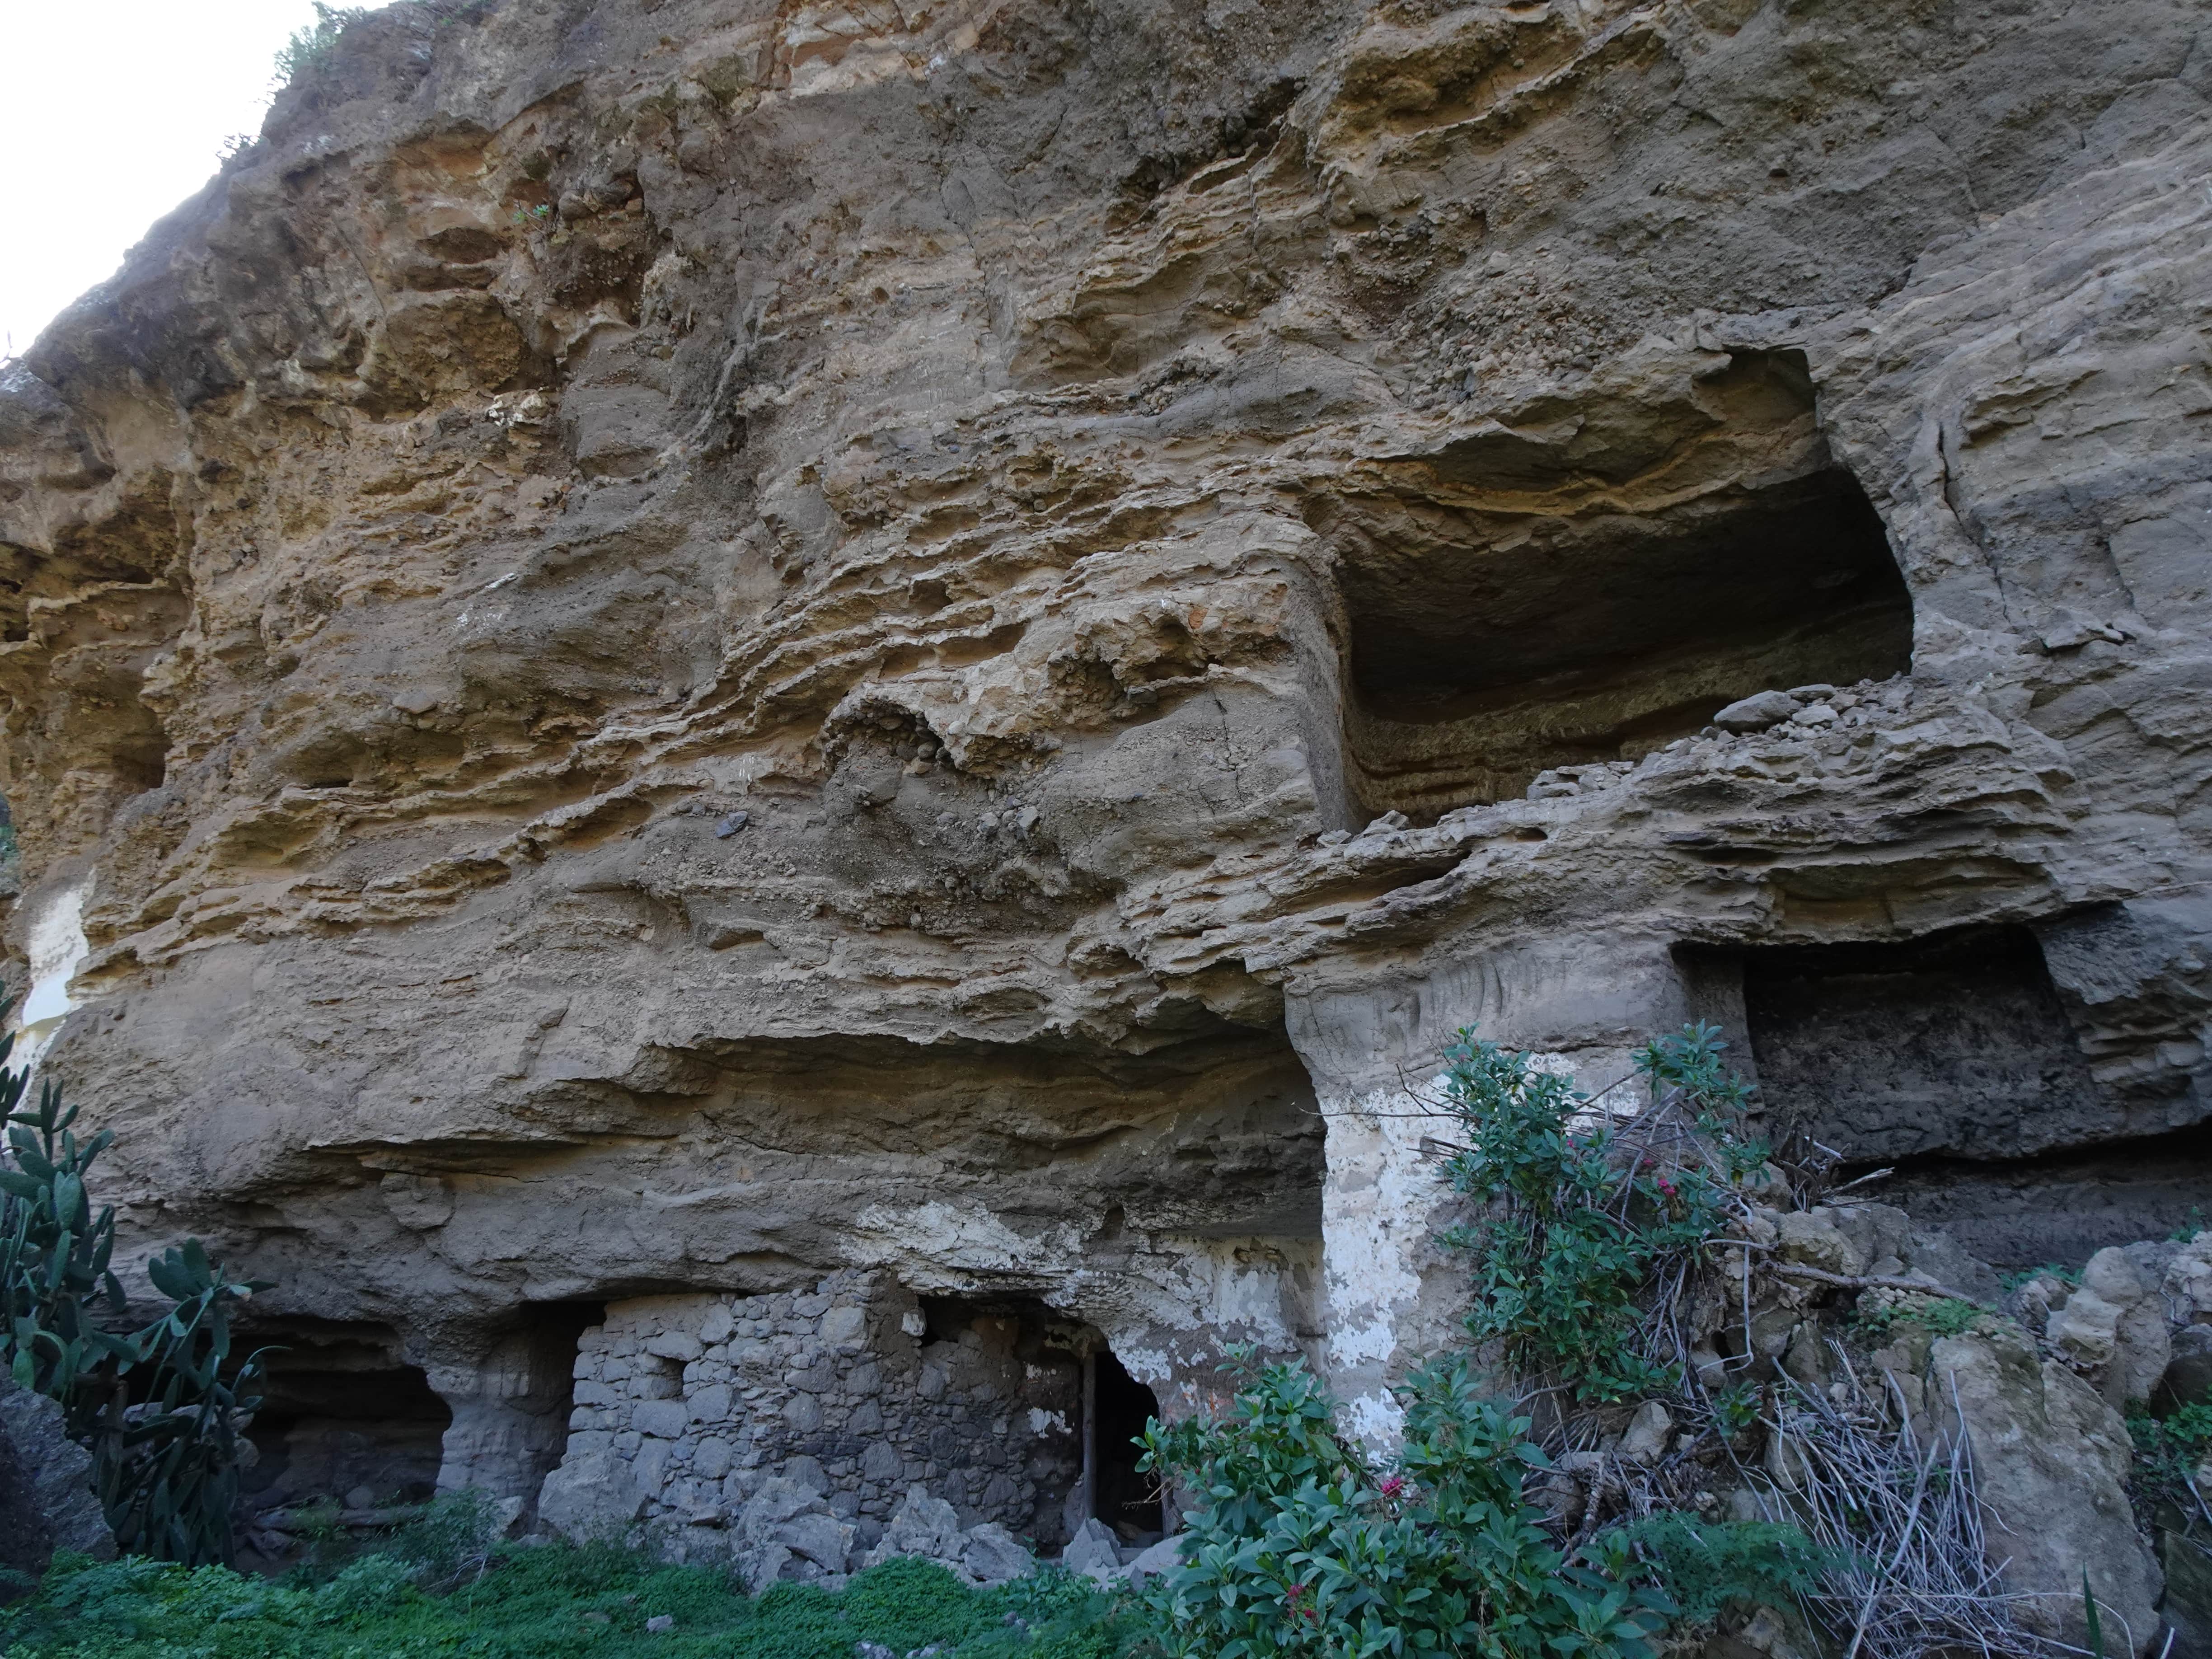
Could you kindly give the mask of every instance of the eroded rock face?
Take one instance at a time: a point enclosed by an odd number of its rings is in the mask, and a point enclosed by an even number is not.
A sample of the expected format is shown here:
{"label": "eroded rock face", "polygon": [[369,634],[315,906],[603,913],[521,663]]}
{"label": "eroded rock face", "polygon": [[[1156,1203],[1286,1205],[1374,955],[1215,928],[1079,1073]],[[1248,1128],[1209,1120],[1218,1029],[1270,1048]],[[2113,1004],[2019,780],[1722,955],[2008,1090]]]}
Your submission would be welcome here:
{"label": "eroded rock face", "polygon": [[[2200,1123],[2212,927],[2206,828],[2210,60],[2187,0],[1986,9],[1934,4],[1063,5],[1036,0],[860,11],[718,0],[506,0],[464,26],[395,7],[349,29],[330,64],[281,97],[264,136],[39,342],[0,386],[5,783],[24,858],[7,938],[43,963],[47,1060],[123,1139],[139,1243],[194,1229],[280,1286],[265,1316],[416,1365],[451,1410],[449,1461],[525,1488],[557,1456],[562,1383],[538,1351],[632,1297],[793,1295],[856,1269],[988,1316],[1024,1298],[1085,1324],[1172,1411],[1209,1391],[1224,1341],[1309,1348],[1380,1430],[1388,1367],[1452,1328],[1452,1283],[1429,1242],[1441,1194],[1407,1082],[1466,1022],[1606,1085],[1652,1029],[1716,1018],[1773,1069],[1769,1104],[1908,1170],[1966,1246],[2007,1266],[2164,1231],[2202,1167],[2169,1154],[2141,1192],[2069,1160]],[[298,1388],[295,1425],[355,1396]]]}

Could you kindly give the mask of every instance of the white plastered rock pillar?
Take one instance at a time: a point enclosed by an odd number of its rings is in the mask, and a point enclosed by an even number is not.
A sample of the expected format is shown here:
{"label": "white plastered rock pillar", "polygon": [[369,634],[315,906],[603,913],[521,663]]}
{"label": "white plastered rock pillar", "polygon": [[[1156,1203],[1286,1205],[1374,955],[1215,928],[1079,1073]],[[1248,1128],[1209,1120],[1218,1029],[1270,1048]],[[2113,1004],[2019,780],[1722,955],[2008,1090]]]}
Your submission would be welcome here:
{"label": "white plastered rock pillar", "polygon": [[1416,962],[1339,963],[1287,988],[1288,1033],[1311,1075],[1327,1126],[1327,1163],[1322,1205],[1322,1370],[1353,1431],[1378,1447],[1395,1441],[1402,1418],[1389,1387],[1422,1358],[1465,1346],[1467,1260],[1437,1242],[1466,1202],[1451,1190],[1437,1156],[1423,1153],[1422,1141],[1455,1142],[1456,1126],[1433,1113],[1440,1057],[1459,1028],[1523,1051],[1594,1092],[1629,1076],[1632,1053],[1650,1037],[1692,1018],[1696,998],[1663,939],[1586,933],[1480,951],[1437,944]]}

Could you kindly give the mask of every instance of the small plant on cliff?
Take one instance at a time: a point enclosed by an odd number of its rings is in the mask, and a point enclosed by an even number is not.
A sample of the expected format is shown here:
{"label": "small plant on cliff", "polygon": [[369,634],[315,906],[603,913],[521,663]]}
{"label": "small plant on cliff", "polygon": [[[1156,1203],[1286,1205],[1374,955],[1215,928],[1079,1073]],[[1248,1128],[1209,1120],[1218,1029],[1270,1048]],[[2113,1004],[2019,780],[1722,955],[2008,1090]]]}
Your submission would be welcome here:
{"label": "small plant on cliff", "polygon": [[329,59],[346,28],[368,14],[367,8],[332,6],[315,0],[316,21],[295,32],[276,55],[276,84],[280,89],[302,75],[319,67]]}
{"label": "small plant on cliff", "polygon": [[1796,1527],[1763,1521],[1712,1522],[1675,1511],[1662,1511],[1627,1524],[1623,1534],[1677,1607],[1681,1623],[1692,1627],[1709,1626],[1727,1613],[1746,1613],[1764,1603],[1783,1607],[1820,1589],[1822,1573],[1836,1564],[1836,1553],[1818,1547]]}
{"label": "small plant on cliff", "polygon": [[1404,1384],[1405,1439],[1395,1468],[1384,1473],[1334,1430],[1334,1407],[1316,1379],[1297,1364],[1257,1366],[1242,1352],[1227,1366],[1244,1382],[1228,1417],[1148,1426],[1144,1467],[1205,1492],[1208,1504],[1191,1519],[1184,1562],[1145,1587],[1168,1651],[1188,1659],[1268,1659],[1278,1655],[1486,1655],[1498,1659],[1639,1659],[1650,1653],[1668,1607],[1656,1592],[1631,1588],[1606,1569],[1625,1564],[1613,1534],[1595,1547],[1610,1560],[1560,1549],[1522,1496],[1522,1478],[1545,1458],[1526,1438],[1528,1422],[1482,1395],[1462,1358],[1421,1367]]}
{"label": "small plant on cliff", "polygon": [[1625,1133],[1601,1107],[1531,1059],[1461,1030],[1445,1054],[1443,1107],[1460,1121],[1469,1142],[1449,1165],[1455,1185],[1492,1203],[1486,1220],[1445,1233],[1443,1242],[1471,1252],[1475,1304],[1467,1323],[1480,1343],[1497,1343],[1514,1370],[1559,1378],[1586,1404],[1673,1390],[1680,1380],[1673,1358],[1655,1350],[1666,1323],[1647,1318],[1650,1305],[1679,1292],[1699,1244],[1720,1232],[1728,1188],[1765,1160],[1765,1150],[1736,1132],[1748,1088],[1723,1067],[1719,1031],[1698,1024],[1652,1042],[1637,1056],[1653,1103]]}
{"label": "small plant on cliff", "polygon": [[[105,1130],[80,1142],[73,1128],[78,1114],[51,1080],[41,1083],[38,1109],[21,1111],[29,1073],[5,1067],[15,1037],[0,1035],[0,1117],[5,1117],[7,1150],[0,1163],[0,1357],[14,1380],[63,1404],[69,1433],[94,1453],[96,1490],[120,1548],[191,1564],[223,1559],[230,1553],[240,1421],[255,1408],[259,1355],[231,1365],[231,1305],[262,1287],[230,1280],[193,1238],[147,1264],[153,1288],[173,1304],[165,1315],[137,1330],[110,1330],[96,1316],[119,1315],[128,1304],[111,1266],[116,1224],[112,1206],[94,1211],[87,1183],[93,1165],[112,1139]],[[0,997],[0,1018],[13,1001]]]}

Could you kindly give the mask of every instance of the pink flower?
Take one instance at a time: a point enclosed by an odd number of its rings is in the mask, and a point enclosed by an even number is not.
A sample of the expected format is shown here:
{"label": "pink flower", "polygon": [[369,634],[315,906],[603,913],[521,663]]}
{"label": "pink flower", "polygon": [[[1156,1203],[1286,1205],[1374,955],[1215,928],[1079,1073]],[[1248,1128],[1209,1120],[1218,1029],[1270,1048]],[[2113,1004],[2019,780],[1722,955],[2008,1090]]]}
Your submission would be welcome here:
{"label": "pink flower", "polygon": [[1393,1474],[1384,1478],[1380,1483],[1380,1491],[1384,1498],[1392,1499],[1397,1498],[1405,1486],[1404,1478],[1400,1475]]}

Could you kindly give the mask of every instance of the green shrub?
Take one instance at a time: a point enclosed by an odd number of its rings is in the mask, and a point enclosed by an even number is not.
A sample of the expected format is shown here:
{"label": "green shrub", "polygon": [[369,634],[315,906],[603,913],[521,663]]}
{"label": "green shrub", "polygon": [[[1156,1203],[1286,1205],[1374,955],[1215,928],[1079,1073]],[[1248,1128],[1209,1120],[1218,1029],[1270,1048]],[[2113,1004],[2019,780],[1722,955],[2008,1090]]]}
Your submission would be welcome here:
{"label": "green shrub", "polygon": [[1871,1340],[1885,1340],[1901,1328],[1915,1328],[1936,1337],[1952,1337],[1966,1334],[1988,1316],[1987,1310],[1972,1303],[1954,1297],[1905,1293],[1895,1300],[1861,1306],[1853,1321]]}
{"label": "green shrub", "polygon": [[1408,1656],[1478,1653],[1500,1659],[1638,1659],[1650,1653],[1667,1606],[1655,1592],[1631,1588],[1554,1544],[1521,1493],[1522,1476],[1545,1459],[1525,1438],[1528,1421],[1481,1397],[1462,1358],[1421,1367],[1402,1389],[1406,1435],[1395,1470],[1382,1475],[1334,1431],[1333,1402],[1301,1364],[1255,1365],[1241,1352],[1230,1364],[1244,1382],[1226,1419],[1203,1416],[1147,1429],[1145,1467],[1193,1486],[1207,1501],[1190,1520],[1185,1563],[1146,1583],[1144,1598],[1163,1625],[1167,1651],[1192,1659],[1267,1659],[1278,1655]]}
{"label": "green shrub", "polygon": [[1622,1531],[1689,1626],[1708,1626],[1727,1613],[1745,1613],[1761,1604],[1784,1605],[1819,1588],[1821,1575],[1838,1565],[1832,1552],[1821,1549],[1796,1527],[1769,1522],[1708,1522],[1677,1512],[1662,1512],[1628,1524]]}
{"label": "green shrub", "polygon": [[280,88],[301,76],[318,68],[330,58],[346,28],[368,15],[368,8],[334,6],[315,0],[316,21],[295,32],[276,55],[276,84]]}
{"label": "green shrub", "polygon": [[1735,1133],[1748,1087],[1723,1067],[1718,1030],[1701,1024],[1650,1044],[1638,1057],[1655,1103],[1668,1101],[1695,1121],[1706,1157],[1658,1156],[1626,1139],[1565,1079],[1533,1067],[1530,1057],[1460,1031],[1444,1056],[1444,1107],[1461,1121],[1469,1143],[1448,1168],[1455,1186],[1492,1202],[1487,1219],[1446,1232],[1443,1242],[1471,1252],[1475,1307],[1467,1322],[1478,1342],[1497,1342],[1515,1370],[1561,1379],[1587,1404],[1673,1391],[1680,1382],[1673,1367],[1638,1347],[1650,1325],[1643,1301],[1660,1273],[1722,1230],[1727,1188],[1765,1161],[1765,1150]]}
{"label": "green shrub", "polygon": [[2186,1519],[2189,1531],[2195,1532],[2204,1506],[2194,1486],[2194,1473],[2212,1452],[2212,1402],[2199,1401],[2179,1407],[2162,1419],[2151,1415],[2140,1401],[2130,1406],[2126,1420],[2135,1453],[2132,1487],[2142,1519],[2148,1522],[2162,1505],[2173,1504]]}

